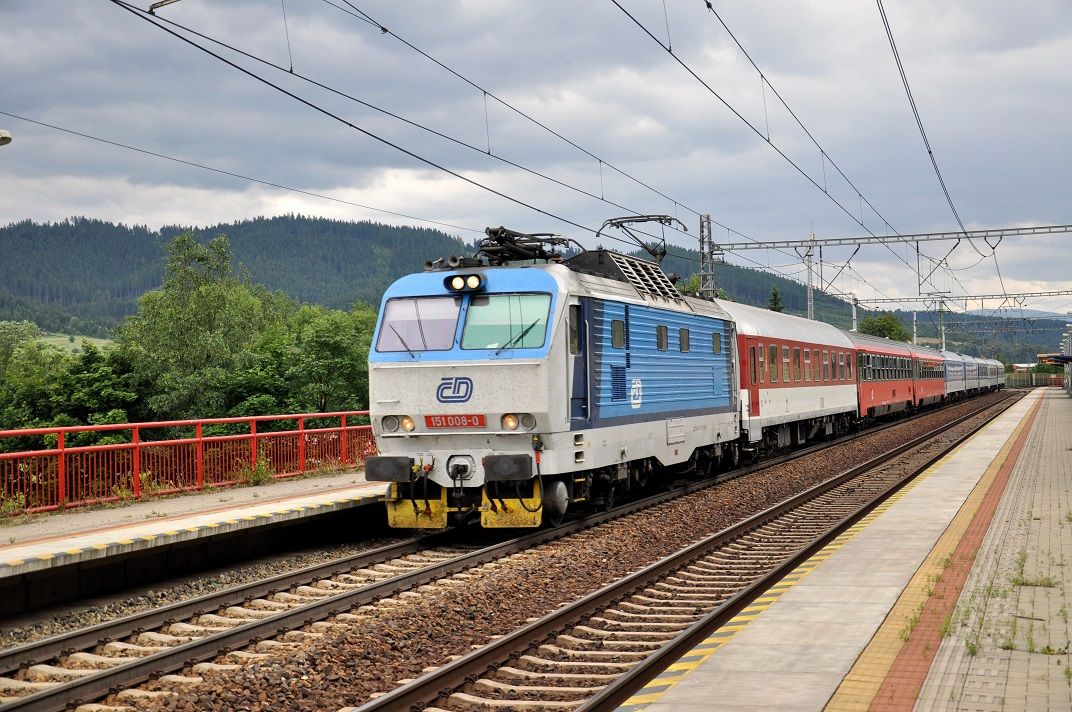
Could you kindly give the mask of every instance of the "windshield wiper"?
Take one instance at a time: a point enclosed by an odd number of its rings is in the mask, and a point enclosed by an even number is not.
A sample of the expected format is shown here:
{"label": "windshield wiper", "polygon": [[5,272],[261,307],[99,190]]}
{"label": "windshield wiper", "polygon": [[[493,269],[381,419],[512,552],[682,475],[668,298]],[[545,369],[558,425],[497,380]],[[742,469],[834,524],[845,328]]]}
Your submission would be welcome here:
{"label": "windshield wiper", "polygon": [[411,357],[415,359],[417,358],[415,353],[408,345],[396,328],[392,324],[388,324],[389,328],[393,331],[407,352]]}
{"label": "windshield wiper", "polygon": [[538,318],[515,337],[511,339],[505,344],[498,349],[494,354],[497,355],[507,348],[511,347],[515,343],[520,341],[542,320]]}

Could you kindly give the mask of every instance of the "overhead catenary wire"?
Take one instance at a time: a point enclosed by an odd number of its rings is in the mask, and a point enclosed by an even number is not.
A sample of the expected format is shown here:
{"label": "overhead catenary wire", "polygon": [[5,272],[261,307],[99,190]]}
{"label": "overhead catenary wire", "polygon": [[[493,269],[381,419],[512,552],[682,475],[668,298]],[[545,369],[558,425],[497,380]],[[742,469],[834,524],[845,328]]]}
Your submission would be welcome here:
{"label": "overhead catenary wire", "polygon": [[[753,132],[756,136],[760,138],[790,165],[808,182],[819,190],[847,216],[869,234],[877,236],[872,230],[848,208],[822,186],[774,142],[769,140],[761,130],[730,103],[691,67],[665,44],[617,0],[610,1],[646,35],[662,49],[695,80]],[[887,250],[912,270],[913,266],[886,244]],[[867,279],[861,279],[864,283],[874,287]],[[884,223],[888,225],[888,221],[883,218]]]}
{"label": "overhead catenary wire", "polygon": [[938,165],[933,151],[925,130],[905,71],[881,0],[876,0],[877,5],[891,48],[898,71],[906,92],[911,109],[933,167],[948,204],[956,220],[962,231],[966,233],[966,229],[954,204]]}
{"label": "overhead catenary wire", "polygon": [[[246,51],[228,43],[172,20],[158,16],[154,16],[157,20],[246,58],[279,71],[287,73],[302,81],[346,99],[364,107],[476,153],[487,156],[506,165],[555,184],[576,193],[605,203],[628,213],[637,214],[643,212],[632,207],[607,199],[603,195],[599,195],[502,156],[492,151],[490,143],[490,126],[486,124],[488,141],[486,148],[465,141],[378,106],[298,72],[291,71],[269,60]],[[746,239],[753,239],[741,233],[736,232]]]}
{"label": "overhead catenary wire", "polygon": [[155,17],[123,0],[109,0],[114,4],[167,33],[255,80],[325,116],[334,120],[386,146],[402,153],[430,167],[448,174],[473,186],[520,206],[563,223],[595,234],[597,230],[544,209],[464,175],[364,128],[321,106],[224,57],[208,48],[157,22]]}
{"label": "overhead catenary wire", "polygon": [[5,111],[0,111],[1,115],[53,130],[126,150],[177,163],[191,167],[286,191],[350,206],[451,229],[483,234],[483,230],[384,209],[304,189],[215,167],[210,165],[176,157],[156,151],[89,134]]}
{"label": "overhead catenary wire", "polygon": [[674,198],[598,155],[592,151],[521,109],[479,83],[414,44],[387,27],[349,0],[341,0],[349,8],[343,7],[332,0],[321,0],[327,4],[378,29],[381,34],[389,36],[457,78],[534,125],[627,179],[698,216],[701,212]]}
{"label": "overhead catenary wire", "polygon": [[[627,212],[636,213],[641,212],[564,182],[493,153],[490,148],[490,127],[487,127],[489,139],[486,149],[468,143],[379,107],[299,73],[292,71],[288,73],[301,80],[419,129],[476,152],[487,155],[506,164],[579,193],[602,201]],[[380,30],[384,34],[390,34],[404,44],[481,92],[485,101],[489,96],[496,101],[598,161],[602,176],[603,159],[522,111],[381,25],[347,0],[343,0],[354,12],[348,10],[328,0],[322,1]],[[279,71],[288,71],[275,63],[171,20],[158,16],[154,18],[183,31]],[[679,206],[694,213],[694,209],[661,192],[612,164],[607,163],[607,167],[613,170],[674,203],[675,209]],[[712,219],[714,224],[749,241],[758,242],[755,238]],[[749,258],[744,258],[749,262],[791,279],[791,275],[769,267]],[[699,259],[681,253],[667,252],[671,256],[698,263]],[[610,239],[632,245],[612,235],[606,235]],[[651,238],[657,237],[643,230],[635,230]],[[790,256],[789,251],[779,250]],[[186,40],[198,48],[198,44]],[[591,228],[580,226],[590,232]],[[172,33],[185,40],[180,34]]]}
{"label": "overhead catenary wire", "polygon": [[[966,228],[955,205],[940,169],[935,155],[927,134],[896,44],[888,18],[881,0],[875,0],[892,52],[898,72],[905,90],[911,110],[936,176],[944,196],[953,215],[962,232],[967,232]],[[1002,287],[1002,293],[1006,291],[997,261],[996,254],[996,245],[988,245],[991,249],[991,255],[986,255],[980,250],[973,240],[969,238],[968,243],[980,257],[993,256],[995,261],[995,269]]]}

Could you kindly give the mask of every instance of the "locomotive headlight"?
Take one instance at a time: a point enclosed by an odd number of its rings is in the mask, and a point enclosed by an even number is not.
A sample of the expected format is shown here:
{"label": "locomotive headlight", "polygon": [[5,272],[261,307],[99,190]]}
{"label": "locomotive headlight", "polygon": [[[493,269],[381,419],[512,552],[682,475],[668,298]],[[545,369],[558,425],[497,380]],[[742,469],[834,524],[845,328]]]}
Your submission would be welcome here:
{"label": "locomotive headlight", "polygon": [[413,431],[415,426],[414,420],[410,416],[402,416],[400,422],[402,429],[408,432]]}
{"label": "locomotive headlight", "polygon": [[501,425],[503,429],[512,431],[517,429],[519,424],[518,416],[514,414],[504,414],[501,419]]}
{"label": "locomotive headlight", "polygon": [[398,430],[399,426],[399,418],[394,415],[383,416],[381,420],[381,427],[384,432],[394,432]]}
{"label": "locomotive headlight", "polygon": [[464,278],[460,276],[456,276],[451,279],[450,285],[452,289],[457,290],[461,290],[466,286],[466,282]]}
{"label": "locomotive headlight", "polygon": [[533,430],[536,426],[536,419],[534,415],[528,413],[524,413],[519,416],[521,426],[526,430]]}
{"label": "locomotive headlight", "polygon": [[476,289],[481,285],[481,280],[479,276],[475,275],[471,275],[466,278],[465,282],[465,286],[469,289]]}

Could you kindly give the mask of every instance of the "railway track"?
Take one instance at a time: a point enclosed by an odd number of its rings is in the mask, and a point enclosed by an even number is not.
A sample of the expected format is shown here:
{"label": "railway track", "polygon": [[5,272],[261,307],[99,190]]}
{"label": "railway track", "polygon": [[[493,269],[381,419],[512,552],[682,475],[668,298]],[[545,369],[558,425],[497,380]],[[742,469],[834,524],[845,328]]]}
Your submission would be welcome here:
{"label": "railway track", "polygon": [[[489,545],[459,542],[457,531],[426,536],[89,628],[0,652],[0,710],[60,710],[98,699],[115,691],[189,667],[225,656],[224,662],[245,663],[270,654],[280,635],[284,644],[307,635],[299,629],[329,617],[345,617],[348,610],[469,569],[711,486],[716,481],[706,480],[574,521],[554,530],[544,530]],[[788,462],[852,439],[845,438],[806,448],[723,476],[738,476]],[[662,629],[646,639],[648,646],[637,650],[646,654],[662,645],[685,619],[663,619]],[[621,613],[618,623],[644,613],[643,606],[674,610],[683,606],[637,601]],[[689,613],[663,609],[654,616],[699,616],[699,608]],[[751,576],[749,567],[734,570],[737,577]],[[716,598],[700,596],[697,600],[716,603]],[[911,419],[905,419],[882,427],[895,427]],[[613,643],[621,635],[609,635],[606,642]],[[710,575],[693,571],[691,577]]]}
{"label": "railway track", "polygon": [[929,451],[924,460],[905,466],[905,454],[934,442],[951,429],[976,419],[972,432],[1005,410],[1014,398],[962,416],[934,433],[917,438],[631,575],[359,707],[359,712],[407,709],[461,712],[488,712],[494,710],[577,710],[587,712],[615,709],[660,672],[740,612],[774,584],[958,444],[966,434]]}

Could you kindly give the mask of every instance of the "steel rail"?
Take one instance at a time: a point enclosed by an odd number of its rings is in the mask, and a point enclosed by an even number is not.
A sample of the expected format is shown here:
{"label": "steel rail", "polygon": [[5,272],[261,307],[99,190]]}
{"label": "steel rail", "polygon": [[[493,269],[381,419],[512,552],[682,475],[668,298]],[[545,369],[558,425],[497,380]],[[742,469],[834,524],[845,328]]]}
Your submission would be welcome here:
{"label": "steel rail", "polygon": [[440,540],[446,538],[442,532],[433,535],[414,538],[263,579],[156,608],[0,651],[0,675],[6,675],[18,669],[42,662],[73,650],[81,650],[128,635],[133,631],[150,629],[207,611],[279,592],[292,587],[403,556],[440,544]]}
{"label": "steel rail", "polygon": [[[224,650],[231,650],[370,602],[509,555],[527,548],[568,536],[577,532],[716,484],[709,480],[655,495],[548,530],[541,530],[465,554],[445,562],[322,599],[316,602],[191,641],[0,705],[2,712],[55,712],[102,697],[118,689],[145,682],[153,676],[174,671],[189,665],[216,657]],[[116,621],[51,639],[16,649],[21,651],[42,650],[65,652],[77,647],[75,640],[90,645],[100,642],[100,630],[110,629],[112,638],[125,636],[135,632]],[[211,607],[203,601],[196,605],[191,601],[133,617],[164,622],[178,616],[177,609],[195,610]],[[741,475],[772,464],[765,464],[740,470]],[[802,451],[787,457],[791,458],[810,454]],[[453,533],[448,531],[437,536],[449,537]],[[15,650],[11,650],[9,660],[14,660]],[[292,580],[296,574],[283,574]]]}
{"label": "steel rail", "polygon": [[[872,433],[895,427],[936,412],[932,410],[853,434],[800,449],[781,456],[613,508],[605,512],[589,515],[551,530],[542,530],[474,551],[442,563],[325,598],[320,601],[210,635],[0,705],[0,710],[55,711],[105,696],[111,692],[219,655],[221,650],[233,649],[369,602],[520,551],[716,485],[727,480],[795,460]],[[342,572],[383,558],[395,558],[446,542],[458,532],[447,531],[385,547],[182,602],[0,652],[0,674],[150,628],[229,603],[272,593],[313,579]]]}
{"label": "steel rail", "polygon": [[[550,636],[563,632],[604,607],[608,606],[752,530],[875,468],[996,406],[1005,405],[1001,413],[1014,402],[1011,396],[1005,400],[988,404],[933,431],[904,443],[737,524],[711,535],[680,551],[551,613],[542,618],[358,707],[358,712],[422,709],[471,682],[522,651],[537,647]],[[642,662],[628,675],[629,692],[625,692],[625,683],[613,683],[575,710],[608,710],[624,701],[638,688],[658,674],[669,660],[674,660],[708,635],[713,627],[723,624],[746,607],[761,594],[868,512],[960,443],[962,438],[929,459],[926,465],[899,479],[896,483],[784,561],[769,573],[729,599],[698,623],[680,634],[652,656],[659,656],[658,662]]]}

